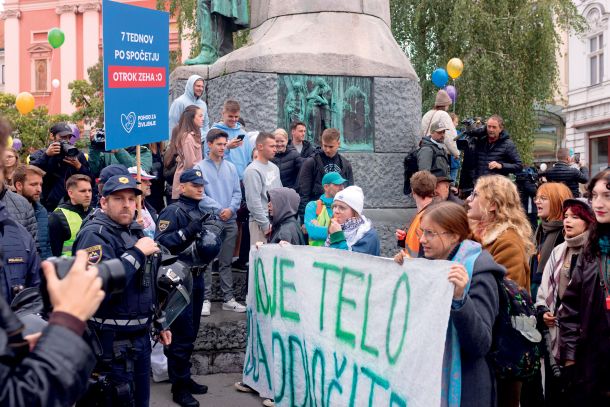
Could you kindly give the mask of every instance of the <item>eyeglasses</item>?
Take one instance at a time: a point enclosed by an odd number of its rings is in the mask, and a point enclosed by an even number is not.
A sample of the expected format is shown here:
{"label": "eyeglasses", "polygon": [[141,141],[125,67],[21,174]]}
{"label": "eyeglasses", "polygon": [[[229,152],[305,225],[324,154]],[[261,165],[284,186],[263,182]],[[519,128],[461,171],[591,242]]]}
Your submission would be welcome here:
{"label": "eyeglasses", "polygon": [[536,196],[533,200],[535,201],[533,202],[540,201],[549,201],[549,197],[545,196]]}
{"label": "eyeglasses", "polygon": [[416,231],[417,238],[421,238],[423,235],[426,239],[431,240],[435,238],[440,235],[449,234],[453,233],[451,232],[437,232],[420,228]]}

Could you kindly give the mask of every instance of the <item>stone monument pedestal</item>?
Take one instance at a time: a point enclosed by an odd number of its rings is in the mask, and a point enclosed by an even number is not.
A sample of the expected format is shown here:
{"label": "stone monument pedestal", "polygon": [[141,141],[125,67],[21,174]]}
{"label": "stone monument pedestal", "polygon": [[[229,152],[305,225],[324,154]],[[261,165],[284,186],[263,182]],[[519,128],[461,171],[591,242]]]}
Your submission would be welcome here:
{"label": "stone monument pedestal", "polygon": [[[365,208],[390,209],[412,207],[414,203],[402,194],[404,156],[415,148],[418,141],[421,115],[421,90],[418,79],[408,59],[391,34],[388,1],[370,0],[251,0],[251,31],[248,45],[231,52],[211,65],[181,66],[173,72],[170,79],[171,100],[181,95],[188,77],[194,73],[206,79],[206,98],[211,122],[220,121],[222,103],[227,99],[237,100],[241,106],[241,115],[246,122],[248,131],[263,130],[271,132],[280,126],[286,128],[295,117],[308,124],[308,136],[314,140],[320,134],[309,134],[315,122],[318,127],[336,127],[342,130],[342,154],[349,158],[353,166],[355,183],[365,191]],[[319,94],[328,105],[314,103],[312,99]]]}

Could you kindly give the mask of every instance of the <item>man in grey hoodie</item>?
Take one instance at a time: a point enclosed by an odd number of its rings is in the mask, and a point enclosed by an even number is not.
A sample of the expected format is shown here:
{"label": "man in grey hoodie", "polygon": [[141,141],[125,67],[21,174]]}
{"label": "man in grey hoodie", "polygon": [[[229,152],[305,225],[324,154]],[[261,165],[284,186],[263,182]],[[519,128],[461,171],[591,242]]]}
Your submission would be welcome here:
{"label": "man in grey hoodie", "polygon": [[203,99],[204,85],[204,81],[202,77],[198,75],[191,75],[188,79],[185,88],[184,94],[174,100],[170,106],[169,115],[169,131],[168,135],[171,137],[172,130],[178,123],[181,115],[186,108],[191,105],[195,105],[204,111],[204,123],[201,129],[201,139],[203,143],[210,127],[207,104]]}
{"label": "man in grey hoodie", "polygon": [[272,227],[270,223],[268,212],[268,191],[274,188],[282,187],[280,173],[278,167],[270,161],[275,155],[276,148],[274,135],[270,133],[262,132],[257,136],[256,143],[256,149],[258,152],[258,157],[245,169],[243,179],[245,191],[246,201],[250,214],[249,228],[250,234],[250,242],[253,244],[260,241],[267,242],[267,239],[271,232]]}

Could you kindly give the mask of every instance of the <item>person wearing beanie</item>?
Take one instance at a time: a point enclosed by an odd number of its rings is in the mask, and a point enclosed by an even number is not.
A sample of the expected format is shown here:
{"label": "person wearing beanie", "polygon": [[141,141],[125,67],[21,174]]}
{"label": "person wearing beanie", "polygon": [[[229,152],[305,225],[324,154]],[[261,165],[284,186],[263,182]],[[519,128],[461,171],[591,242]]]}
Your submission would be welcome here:
{"label": "person wearing beanie", "polygon": [[447,129],[444,143],[446,151],[455,158],[459,158],[459,152],[455,140],[457,133],[455,126],[448,112],[449,107],[453,102],[446,91],[441,89],[437,93],[435,101],[434,108],[425,113],[422,118],[421,125],[420,141],[424,137],[432,135],[430,131],[432,124],[438,122],[442,123],[443,127]]}
{"label": "person wearing beanie", "polygon": [[325,247],[347,250],[378,256],[380,255],[380,241],[378,235],[371,222],[363,214],[364,200],[364,196],[361,188],[357,186],[349,186],[336,194],[332,205],[333,211],[333,215],[328,230],[328,236],[325,243]]}

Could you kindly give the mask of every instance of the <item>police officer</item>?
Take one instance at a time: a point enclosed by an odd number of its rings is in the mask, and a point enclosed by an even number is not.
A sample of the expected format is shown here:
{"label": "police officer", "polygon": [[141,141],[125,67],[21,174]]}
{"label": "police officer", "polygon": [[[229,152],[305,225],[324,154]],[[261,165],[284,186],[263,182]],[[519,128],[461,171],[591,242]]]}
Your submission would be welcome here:
{"label": "police officer", "polygon": [[36,249],[36,245],[30,233],[20,224],[10,217],[8,211],[5,206],[4,202],[0,201],[0,294],[9,304],[17,293],[27,287],[38,286],[40,281],[39,277],[40,259]]}
{"label": "police officer", "polygon": [[[198,205],[203,197],[204,179],[199,169],[188,169],[181,174],[179,187],[180,193],[178,201],[165,208],[159,215],[157,227],[156,240],[190,266],[193,277],[193,289],[190,304],[172,324],[172,330],[173,340],[171,345],[164,350],[168,360],[168,370],[170,381],[172,385],[173,401],[182,406],[191,407],[199,406],[199,402],[191,394],[206,394],[207,386],[194,382],[190,374],[190,361],[200,324],[200,315],[204,298],[204,282],[203,275],[206,265],[194,255],[195,242],[202,230],[202,220],[210,215],[200,210]],[[206,262],[213,260],[208,258]]]}
{"label": "police officer", "polygon": [[[153,291],[155,274],[146,268],[147,257],[159,251],[157,244],[150,237],[144,237],[142,228],[134,219],[136,207],[136,196],[141,194],[134,179],[128,175],[117,175],[110,178],[104,185],[100,202],[101,211],[80,229],[73,247],[73,252],[83,248],[88,254],[89,264],[97,264],[101,261],[116,258],[121,260],[126,272],[126,285],[122,293],[108,295],[96,313],[89,321],[90,327],[98,339],[102,354],[98,359],[96,371],[101,374],[105,374],[114,389],[112,405],[127,405],[148,406],[150,395],[150,355],[151,351],[149,334],[153,309]],[[161,333],[161,342],[168,345],[171,341],[171,334],[166,331]]]}

